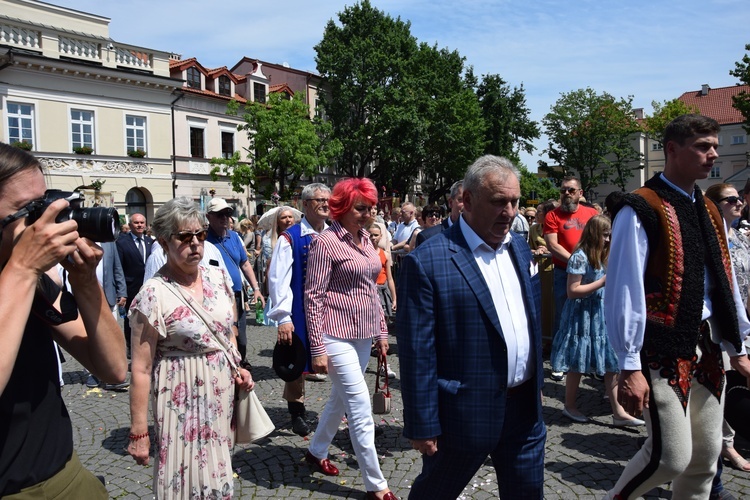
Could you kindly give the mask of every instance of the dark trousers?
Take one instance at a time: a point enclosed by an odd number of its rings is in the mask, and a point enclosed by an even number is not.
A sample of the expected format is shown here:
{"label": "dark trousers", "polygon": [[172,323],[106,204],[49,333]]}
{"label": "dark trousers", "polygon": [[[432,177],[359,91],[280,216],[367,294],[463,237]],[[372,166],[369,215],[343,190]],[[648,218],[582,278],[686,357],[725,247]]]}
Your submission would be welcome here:
{"label": "dark trousers", "polygon": [[247,317],[241,292],[235,292],[235,299],[238,317],[238,349],[244,361],[246,356],[247,346],[246,323]]}
{"label": "dark trousers", "polygon": [[[499,489],[499,498],[504,499],[542,500],[543,496],[544,466],[544,451],[547,431],[543,421],[532,418],[536,413],[536,398],[540,397],[539,392],[534,389],[532,384],[528,384],[530,388],[508,398],[501,437],[493,450],[489,452],[496,472]],[[454,500],[458,497],[486,459],[487,455],[485,451],[450,450],[445,448],[438,438],[438,451],[432,456],[423,455],[423,470],[414,481],[409,498],[417,500]]]}

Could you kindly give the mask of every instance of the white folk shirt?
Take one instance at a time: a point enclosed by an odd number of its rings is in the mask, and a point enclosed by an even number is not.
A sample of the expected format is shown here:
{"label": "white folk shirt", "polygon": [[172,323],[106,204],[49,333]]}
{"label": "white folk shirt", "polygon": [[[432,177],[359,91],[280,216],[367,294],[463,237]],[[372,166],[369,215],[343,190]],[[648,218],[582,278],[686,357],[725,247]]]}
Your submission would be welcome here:
{"label": "white folk shirt", "polygon": [[[646,302],[643,278],[648,258],[648,238],[640,220],[633,209],[625,204],[617,214],[612,226],[611,245],[604,296],[605,318],[609,340],[618,358],[619,368],[623,370],[641,370],[640,352],[643,346],[646,323]],[[744,340],[750,331],[750,323],[740,296],[735,274],[732,272],[732,290],[740,331],[740,337]],[[704,297],[702,315],[703,320],[709,318],[713,312],[709,293],[712,287],[711,279],[706,279],[704,285]],[[745,353],[744,347],[738,354],[729,342],[723,340],[722,347],[731,356]],[[671,187],[694,201],[694,197],[672,183],[662,173],[661,178]]]}
{"label": "white folk shirt", "polygon": [[[279,237],[273,253],[267,276],[269,293],[270,307],[267,317],[279,324],[288,323],[292,321],[291,317],[294,292],[291,287],[293,260],[293,250],[291,245],[285,237]],[[318,234],[305,217],[300,222],[300,233],[302,237],[312,234]]]}
{"label": "white folk shirt", "polygon": [[507,349],[508,363],[508,387],[515,387],[530,379],[533,374],[533,365],[528,318],[523,298],[522,288],[509,252],[509,244],[513,236],[509,233],[495,251],[475,233],[461,216],[460,228],[490,291]]}

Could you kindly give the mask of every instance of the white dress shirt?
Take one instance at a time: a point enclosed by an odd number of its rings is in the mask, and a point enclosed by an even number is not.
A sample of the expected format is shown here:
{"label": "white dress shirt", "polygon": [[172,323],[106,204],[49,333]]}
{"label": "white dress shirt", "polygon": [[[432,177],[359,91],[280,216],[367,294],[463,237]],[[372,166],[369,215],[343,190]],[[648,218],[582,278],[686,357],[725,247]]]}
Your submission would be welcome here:
{"label": "white dress shirt", "polygon": [[[605,318],[609,340],[617,356],[620,370],[641,370],[640,353],[643,345],[646,323],[646,302],[643,278],[648,258],[648,238],[639,218],[631,207],[626,205],[617,213],[612,227],[611,244],[604,298]],[[732,292],[738,319],[741,339],[745,339],[750,331],[750,323],[739,293],[736,277],[732,272]],[[710,293],[713,285],[706,271],[702,317],[703,321],[712,315]],[[722,341],[722,347],[731,356],[745,353],[744,346],[739,354],[728,341]],[[661,179],[680,193],[694,201],[694,197],[672,183],[662,174]]]}
{"label": "white dress shirt", "polygon": [[[292,246],[285,237],[278,237],[267,275],[270,307],[267,316],[272,320],[280,324],[288,323],[292,321],[291,317],[294,292],[291,287],[292,271],[294,259]],[[302,237],[311,234],[317,234],[305,217],[300,222],[300,231]]]}
{"label": "white dress shirt", "polygon": [[509,244],[513,236],[509,233],[495,251],[488,245],[471,229],[462,216],[460,227],[491,294],[507,349],[508,363],[508,387],[518,386],[533,376],[533,365],[528,318],[523,298],[522,288],[509,252]]}

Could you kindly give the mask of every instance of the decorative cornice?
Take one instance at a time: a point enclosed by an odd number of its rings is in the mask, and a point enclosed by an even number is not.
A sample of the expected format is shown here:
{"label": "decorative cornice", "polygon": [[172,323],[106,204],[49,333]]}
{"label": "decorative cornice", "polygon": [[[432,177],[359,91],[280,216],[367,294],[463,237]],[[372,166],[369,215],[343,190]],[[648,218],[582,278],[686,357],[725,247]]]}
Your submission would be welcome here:
{"label": "decorative cornice", "polygon": [[113,173],[123,173],[146,174],[150,173],[151,169],[147,163],[142,161],[104,161],[89,159],[74,159],[41,157],[37,157],[42,167],[50,172],[79,172],[90,173],[94,172]]}

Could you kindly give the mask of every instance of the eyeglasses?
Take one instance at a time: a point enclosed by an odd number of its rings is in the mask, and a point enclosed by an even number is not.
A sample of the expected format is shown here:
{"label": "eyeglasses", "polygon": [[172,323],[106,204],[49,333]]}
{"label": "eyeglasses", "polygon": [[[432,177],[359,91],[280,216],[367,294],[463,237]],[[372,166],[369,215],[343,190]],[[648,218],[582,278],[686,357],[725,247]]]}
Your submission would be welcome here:
{"label": "eyeglasses", "polygon": [[309,198],[305,201],[315,201],[315,202],[320,204],[324,204],[328,203],[329,199],[330,198]]}
{"label": "eyeglasses", "polygon": [[189,244],[193,241],[193,237],[197,238],[199,242],[205,241],[207,237],[208,231],[204,229],[194,232],[184,231],[177,233],[173,233],[173,237],[174,236],[184,244]]}
{"label": "eyeglasses", "polygon": [[536,217],[534,216],[528,215],[526,216],[527,220],[535,220]]}
{"label": "eyeglasses", "polygon": [[738,196],[728,196],[723,198],[722,198],[718,201],[721,202],[726,201],[730,204],[737,204],[738,202],[742,202],[742,198]]}
{"label": "eyeglasses", "polygon": [[426,214],[425,218],[440,218],[440,215],[436,213]]}
{"label": "eyeglasses", "polygon": [[214,212],[210,212],[208,213],[221,218],[226,218],[231,217],[231,216],[233,212],[230,210],[224,210],[226,211]]}
{"label": "eyeglasses", "polygon": [[567,193],[570,194],[575,194],[580,189],[572,187],[563,188],[565,187],[561,188],[560,189],[560,193],[563,194]]}

